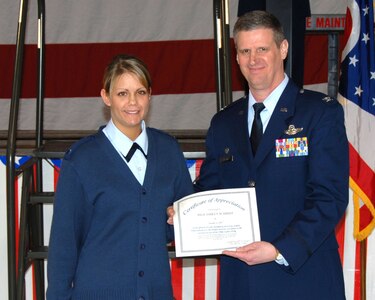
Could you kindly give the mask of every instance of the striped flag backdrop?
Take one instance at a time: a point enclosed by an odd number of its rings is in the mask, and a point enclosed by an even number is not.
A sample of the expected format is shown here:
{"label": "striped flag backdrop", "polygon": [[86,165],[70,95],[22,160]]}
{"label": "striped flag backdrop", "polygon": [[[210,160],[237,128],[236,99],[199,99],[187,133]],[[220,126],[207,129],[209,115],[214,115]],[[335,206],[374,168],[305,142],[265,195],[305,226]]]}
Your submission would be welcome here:
{"label": "striped flag backdrop", "polygon": [[[153,91],[152,104],[148,125],[163,129],[207,129],[212,115],[216,112],[215,53],[213,26],[213,0],[144,0],[140,1],[126,0],[90,0],[70,1],[46,0],[45,33],[46,44],[44,130],[90,130],[98,128],[106,122],[108,115],[99,96],[103,71],[105,66],[112,56],[121,52],[135,54],[144,60],[149,66],[153,80]],[[0,11],[0,130],[7,130],[14,68],[15,48],[18,19],[19,0],[1,0],[6,3]],[[37,14],[37,1],[28,1],[29,5],[27,24],[23,79],[20,110],[19,129],[35,129]],[[306,37],[306,53],[305,84],[317,88],[326,89],[327,75],[327,57],[322,53],[327,53],[327,34],[314,34]],[[344,13],[345,9],[339,7],[345,0],[337,0],[332,3],[322,0],[310,0],[312,13]],[[233,55],[232,57],[234,100],[243,94],[243,81]],[[236,19],[238,0],[229,0],[230,24],[232,28]]]}
{"label": "striped flag backdrop", "polygon": [[[45,129],[56,130],[78,129],[85,130],[96,129],[107,120],[108,115],[100,98],[101,80],[105,66],[116,53],[127,53],[139,56],[148,65],[153,81],[153,94],[149,125],[163,129],[207,129],[211,116],[216,112],[216,100],[213,19],[213,8],[212,1],[204,0],[144,0],[140,1],[126,0],[92,0],[70,1],[48,0],[46,4],[45,95]],[[14,64],[19,1],[8,0],[7,9],[0,9],[0,84],[0,129],[7,129],[8,123],[9,99],[11,95]],[[33,98],[36,94],[36,44],[37,38],[36,5],[37,1],[29,1],[29,8],[24,66],[21,112],[20,129],[35,129],[35,104]],[[237,8],[237,1],[230,1],[231,20],[235,19]],[[242,88],[241,80],[236,80],[234,89],[238,91]]]}

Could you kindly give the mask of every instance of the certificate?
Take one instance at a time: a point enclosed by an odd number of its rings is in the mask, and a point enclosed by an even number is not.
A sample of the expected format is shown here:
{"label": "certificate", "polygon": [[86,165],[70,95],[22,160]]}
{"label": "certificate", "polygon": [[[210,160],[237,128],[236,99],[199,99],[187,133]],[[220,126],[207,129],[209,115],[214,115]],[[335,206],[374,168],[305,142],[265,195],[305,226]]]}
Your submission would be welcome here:
{"label": "certificate", "polygon": [[221,254],[223,250],[231,250],[255,241],[260,241],[260,233],[255,188],[238,188],[234,189],[226,189],[206,191],[189,195],[175,202],[173,206],[175,211],[174,220],[175,243],[176,257],[195,256],[200,256]]}

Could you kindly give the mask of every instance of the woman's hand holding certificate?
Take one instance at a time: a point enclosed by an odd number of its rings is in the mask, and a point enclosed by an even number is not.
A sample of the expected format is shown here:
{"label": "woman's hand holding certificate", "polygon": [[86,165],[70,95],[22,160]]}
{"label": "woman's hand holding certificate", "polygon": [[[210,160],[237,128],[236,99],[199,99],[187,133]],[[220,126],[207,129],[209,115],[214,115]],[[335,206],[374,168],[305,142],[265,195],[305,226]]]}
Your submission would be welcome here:
{"label": "woman's hand holding certificate", "polygon": [[237,189],[225,189],[202,192],[193,194],[176,201],[173,206],[175,212],[173,219],[175,234],[176,257],[193,256],[200,256],[221,254],[223,250],[232,250],[236,248],[256,241],[260,241],[260,236],[256,197],[254,188],[241,188]]}

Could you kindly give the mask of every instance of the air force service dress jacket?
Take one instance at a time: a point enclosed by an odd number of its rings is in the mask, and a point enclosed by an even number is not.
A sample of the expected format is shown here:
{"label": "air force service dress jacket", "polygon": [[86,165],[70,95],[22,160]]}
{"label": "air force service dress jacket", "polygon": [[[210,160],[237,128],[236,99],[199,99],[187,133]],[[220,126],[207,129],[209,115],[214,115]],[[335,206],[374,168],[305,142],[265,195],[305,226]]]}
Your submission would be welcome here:
{"label": "air force service dress jacket", "polygon": [[335,227],[343,215],[348,204],[348,147],[342,106],[335,100],[321,93],[310,91],[300,91],[294,83],[290,80],[277,104],[262,138],[255,157],[253,157],[249,139],[248,120],[248,98],[241,98],[213,116],[207,135],[206,144],[206,158],[201,168],[200,177],[195,186],[197,191],[226,188],[239,188],[255,186],[260,224],[261,240],[271,242],[282,253],[289,264],[288,267],[271,262],[254,266],[249,266],[239,260],[221,255],[220,288],[221,300],[242,299],[260,299],[297,300],[303,299],[320,300],[344,299],[344,287],[341,263],[338,252],[338,244],[335,237]]}

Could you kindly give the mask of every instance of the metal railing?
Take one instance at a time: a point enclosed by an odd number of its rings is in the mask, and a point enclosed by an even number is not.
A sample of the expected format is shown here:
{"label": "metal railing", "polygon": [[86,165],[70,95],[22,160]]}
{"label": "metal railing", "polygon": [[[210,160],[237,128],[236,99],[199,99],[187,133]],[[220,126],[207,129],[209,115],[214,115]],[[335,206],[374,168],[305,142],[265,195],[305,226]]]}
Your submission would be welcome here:
{"label": "metal railing", "polygon": [[232,102],[232,83],[231,64],[230,41],[230,33],[229,10],[229,0],[214,0],[213,4],[214,26],[214,36],[216,45],[215,50],[216,79],[217,109],[217,112]]}
{"label": "metal railing", "polygon": [[[23,274],[17,274],[16,247],[16,224],[15,213],[16,209],[15,204],[15,178],[16,174],[15,165],[16,143],[17,131],[17,124],[20,102],[22,84],[23,66],[27,14],[28,8],[28,0],[21,0],[20,4],[16,44],[16,50],[15,65],[13,81],[12,95],[10,108],[7,149],[6,153],[7,205],[7,210],[8,266],[8,291],[10,300],[17,299],[17,277]],[[37,149],[40,145],[42,140],[42,124],[44,68],[44,15],[45,7],[44,0],[38,0],[38,60],[37,97],[37,116],[36,129],[37,133],[36,144]],[[37,180],[37,188],[41,189],[41,163],[37,169],[37,176],[40,180]],[[37,295],[41,294],[37,288]]]}

